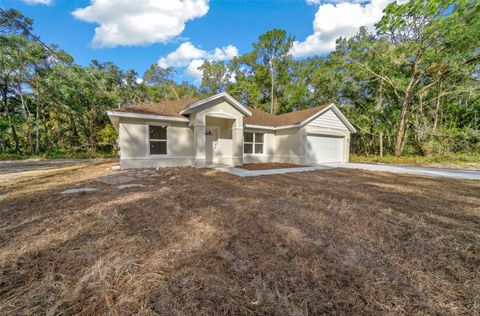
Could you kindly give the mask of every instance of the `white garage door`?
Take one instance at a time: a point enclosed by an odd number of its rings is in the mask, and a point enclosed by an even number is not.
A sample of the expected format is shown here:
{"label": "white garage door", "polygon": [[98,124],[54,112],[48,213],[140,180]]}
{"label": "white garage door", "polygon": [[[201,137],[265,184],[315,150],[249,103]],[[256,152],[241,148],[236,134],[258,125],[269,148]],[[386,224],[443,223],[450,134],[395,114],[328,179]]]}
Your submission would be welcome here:
{"label": "white garage door", "polygon": [[314,164],[330,162],[340,162],[344,160],[342,158],[343,152],[344,137],[338,137],[322,135],[308,135],[306,141],[306,164]]}

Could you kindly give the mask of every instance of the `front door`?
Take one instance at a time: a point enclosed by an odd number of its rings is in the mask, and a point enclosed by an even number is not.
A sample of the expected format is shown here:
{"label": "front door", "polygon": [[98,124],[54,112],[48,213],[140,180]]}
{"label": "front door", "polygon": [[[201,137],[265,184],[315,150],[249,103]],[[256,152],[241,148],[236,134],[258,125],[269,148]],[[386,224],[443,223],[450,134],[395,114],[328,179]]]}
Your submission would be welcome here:
{"label": "front door", "polygon": [[206,162],[207,164],[218,163],[218,129],[213,127],[208,127],[207,126],[205,135],[206,155]]}

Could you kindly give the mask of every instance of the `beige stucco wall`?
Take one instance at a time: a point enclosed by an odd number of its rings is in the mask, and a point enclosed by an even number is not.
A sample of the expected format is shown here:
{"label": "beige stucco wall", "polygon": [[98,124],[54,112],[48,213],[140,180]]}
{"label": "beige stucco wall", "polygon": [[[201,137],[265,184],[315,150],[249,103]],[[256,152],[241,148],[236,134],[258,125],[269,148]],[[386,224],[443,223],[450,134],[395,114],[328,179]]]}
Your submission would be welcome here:
{"label": "beige stucco wall", "polygon": [[[207,103],[196,109],[197,113],[193,114],[191,119],[194,127],[194,144],[195,166],[201,167],[206,165],[205,132],[206,127],[210,124],[215,127],[217,123],[221,127],[224,133],[221,133],[220,144],[222,152],[220,159],[220,163],[231,165],[241,165],[243,162],[243,114],[235,108],[229,103],[221,99],[217,99]],[[225,132],[226,127],[230,125],[230,132]],[[230,139],[226,138],[230,135]]]}
{"label": "beige stucco wall", "polygon": [[[193,129],[189,127],[187,122],[170,122],[158,120],[152,120],[125,118],[121,118],[119,124],[119,140],[121,168],[150,167],[187,166],[192,165],[194,156],[193,147]],[[148,125],[164,125],[168,126],[168,155],[164,156],[149,156],[148,131]]]}
{"label": "beige stucco wall", "polygon": [[[184,166],[205,166],[206,155],[205,140],[205,131],[208,126],[218,127],[219,133],[218,144],[221,158],[219,163],[231,165],[240,165],[244,163],[276,162],[300,164],[305,164],[305,147],[307,134],[319,134],[340,136],[344,137],[344,161],[348,161],[350,140],[350,131],[337,119],[332,111],[326,112],[325,118],[323,115],[301,128],[273,129],[245,128],[245,131],[264,133],[264,153],[260,155],[243,155],[243,140],[244,132],[243,119],[244,115],[229,103],[222,99],[218,99],[198,107],[191,115],[190,122],[172,122],[148,119],[119,118],[119,141],[121,164],[121,168]],[[168,125],[168,156],[149,156],[148,129],[149,124]]]}
{"label": "beige stucco wall", "polygon": [[304,154],[304,149],[302,137],[302,133],[300,128],[295,128],[276,130],[277,131],[255,128],[257,129],[246,128],[245,131],[252,132],[259,132],[264,133],[264,154],[244,154],[244,163],[251,163],[274,162],[286,163],[303,164]]}
{"label": "beige stucco wall", "polygon": [[277,130],[275,134],[275,149],[274,162],[281,162],[299,164],[304,164],[304,146],[302,128],[291,128],[289,129],[285,129]]}
{"label": "beige stucco wall", "polygon": [[330,110],[308,124],[301,128],[278,129],[274,131],[266,129],[258,129],[245,128],[245,131],[255,132],[263,132],[266,138],[264,155],[244,155],[244,163],[274,162],[300,164],[301,165],[305,164],[306,158],[306,138],[308,134],[318,134],[340,136],[344,137],[343,148],[343,162],[348,162],[349,157],[350,137],[350,132],[334,113]]}

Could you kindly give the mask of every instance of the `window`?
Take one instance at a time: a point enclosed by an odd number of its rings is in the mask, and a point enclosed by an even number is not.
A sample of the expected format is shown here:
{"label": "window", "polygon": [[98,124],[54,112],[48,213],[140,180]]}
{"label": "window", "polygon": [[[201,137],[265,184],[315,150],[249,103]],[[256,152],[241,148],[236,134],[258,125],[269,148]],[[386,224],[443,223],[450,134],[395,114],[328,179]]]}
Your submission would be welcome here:
{"label": "window", "polygon": [[149,126],[149,141],[150,155],[166,155],[167,153],[167,127],[165,126]]}
{"label": "window", "polygon": [[264,133],[257,133],[245,132],[244,135],[244,154],[263,154],[264,137]]}

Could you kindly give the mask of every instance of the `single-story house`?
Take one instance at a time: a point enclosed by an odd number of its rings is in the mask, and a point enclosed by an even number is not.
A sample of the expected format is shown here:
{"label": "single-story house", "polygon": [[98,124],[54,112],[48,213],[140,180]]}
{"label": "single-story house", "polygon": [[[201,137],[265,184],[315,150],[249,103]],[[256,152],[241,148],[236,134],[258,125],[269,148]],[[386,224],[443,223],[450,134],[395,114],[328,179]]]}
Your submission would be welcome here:
{"label": "single-story house", "polygon": [[108,115],[119,135],[120,168],[189,166],[202,167],[213,165],[237,166],[247,163],[256,163],[275,162],[308,165],[330,162],[348,162],[350,134],[355,132],[355,128],[334,104],[323,105],[280,115],[275,115],[253,108],[247,108],[227,93],[221,93],[201,100],[186,99],[121,108],[108,111]]}

